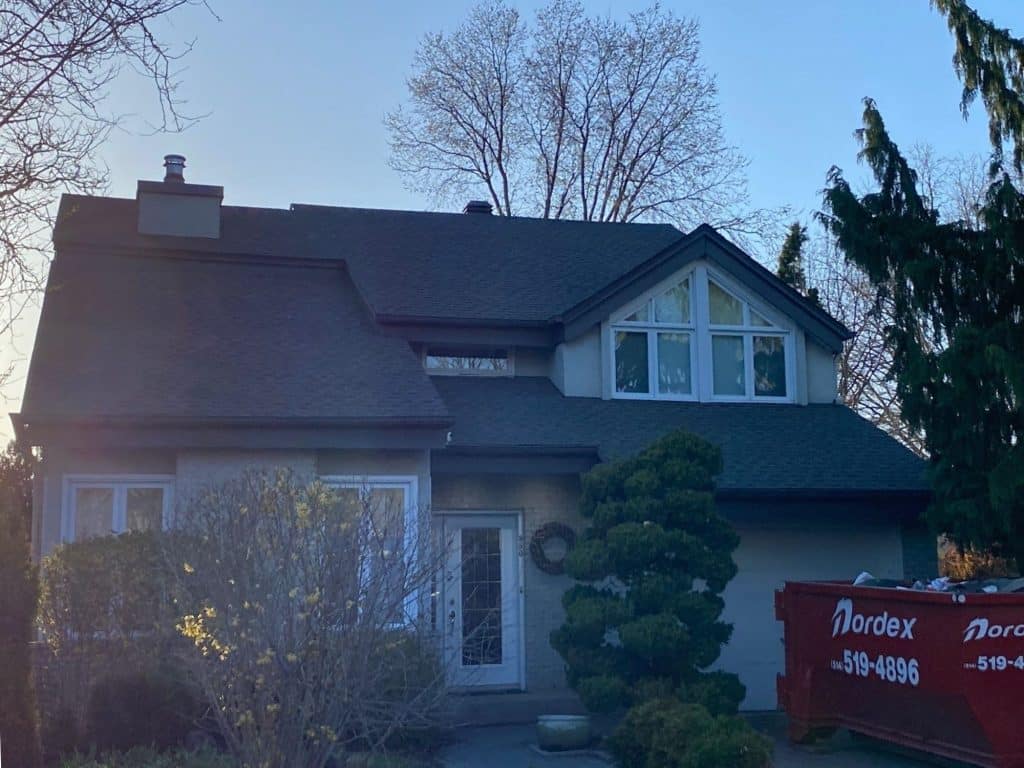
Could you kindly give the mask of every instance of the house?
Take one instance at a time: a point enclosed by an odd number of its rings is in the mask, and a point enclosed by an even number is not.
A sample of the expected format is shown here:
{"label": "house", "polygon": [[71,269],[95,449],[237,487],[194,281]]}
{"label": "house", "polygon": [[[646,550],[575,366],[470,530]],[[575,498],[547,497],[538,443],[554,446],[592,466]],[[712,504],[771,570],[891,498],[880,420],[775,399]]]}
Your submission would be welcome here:
{"label": "house", "polygon": [[65,195],[54,231],[55,251],[21,413],[11,415],[20,439],[43,451],[34,509],[34,555],[43,556],[58,543],[97,533],[171,524],[175,507],[201,487],[230,478],[244,468],[286,466],[340,485],[359,483],[386,491],[421,510],[462,545],[493,555],[501,569],[488,575],[502,619],[496,651],[483,655],[458,652],[468,626],[457,577],[441,588],[437,621],[454,659],[451,686],[564,693],[563,665],[547,638],[561,620],[560,597],[569,580],[539,569],[527,550],[535,531],[553,521],[581,530],[577,507],[581,473],[600,461],[634,453],[671,429],[686,428],[721,446],[726,466],[717,487],[718,507],[739,530],[738,575],[728,588],[726,617],[736,630],[720,661],[747,685],[746,709],[775,709],[775,679],[783,658],[772,592],[785,579],[848,579],[865,569],[882,578],[933,572],[936,546],[916,521],[927,499],[922,463],[897,442],[837,402],[835,358],[850,332],[706,225],[686,234],[664,224],[591,223],[494,217],[487,203],[471,202],[460,215],[297,205],[286,210],[225,206],[222,188],[183,182],[183,158],[169,156],[164,181],[140,181],[135,200]]}

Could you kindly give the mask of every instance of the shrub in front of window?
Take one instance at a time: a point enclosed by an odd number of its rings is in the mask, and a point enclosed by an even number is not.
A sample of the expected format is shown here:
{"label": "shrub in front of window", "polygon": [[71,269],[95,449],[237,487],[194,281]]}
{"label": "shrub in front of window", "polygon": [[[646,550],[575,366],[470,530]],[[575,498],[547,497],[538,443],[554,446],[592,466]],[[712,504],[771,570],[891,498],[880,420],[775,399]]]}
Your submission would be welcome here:
{"label": "shrub in front of window", "polygon": [[[40,669],[41,685],[52,708],[44,709],[44,735],[51,737],[43,743],[48,754],[57,754],[69,748],[87,747],[92,737],[86,727],[86,709],[96,686],[111,675],[145,674],[154,669],[173,646],[173,627],[166,600],[167,569],[162,554],[162,533],[154,531],[92,538],[61,545],[43,560],[39,624],[49,651]],[[65,738],[70,734],[83,734],[74,738]]]}
{"label": "shrub in front of window", "polygon": [[429,636],[429,617],[423,608],[440,556],[429,544],[429,526],[409,525],[420,513],[380,506],[389,494],[340,492],[320,483],[307,484],[284,470],[275,474],[252,473],[200,496],[177,516],[183,534],[167,554],[174,567],[174,597],[181,609],[176,628],[191,644],[183,660],[202,686],[231,753],[244,765],[321,767],[348,750],[373,751],[393,742],[399,733],[435,724],[445,684]]}

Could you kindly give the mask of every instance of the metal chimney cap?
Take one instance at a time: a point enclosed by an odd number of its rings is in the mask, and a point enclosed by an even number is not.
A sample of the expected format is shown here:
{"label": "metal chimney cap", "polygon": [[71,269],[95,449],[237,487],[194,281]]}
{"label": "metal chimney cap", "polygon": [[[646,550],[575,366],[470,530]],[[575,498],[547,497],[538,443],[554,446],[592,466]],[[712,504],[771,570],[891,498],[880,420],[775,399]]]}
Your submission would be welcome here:
{"label": "metal chimney cap", "polygon": [[164,163],[165,173],[164,182],[171,182],[184,183],[184,169],[186,164],[186,160],[185,156],[178,154],[169,154],[164,156]]}
{"label": "metal chimney cap", "polygon": [[482,200],[469,200],[463,209],[463,213],[470,214],[480,214],[491,215],[493,211],[493,207],[490,202]]}

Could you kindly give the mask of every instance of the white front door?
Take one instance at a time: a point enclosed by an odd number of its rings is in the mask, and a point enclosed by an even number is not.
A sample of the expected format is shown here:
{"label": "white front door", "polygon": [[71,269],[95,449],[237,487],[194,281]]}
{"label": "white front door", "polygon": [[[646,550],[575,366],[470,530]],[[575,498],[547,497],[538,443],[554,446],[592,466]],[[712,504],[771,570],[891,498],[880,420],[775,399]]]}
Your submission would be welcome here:
{"label": "white front door", "polygon": [[443,623],[448,684],[454,687],[491,686],[518,688],[521,684],[521,658],[520,573],[518,547],[519,521],[517,514],[453,514],[444,516],[444,538],[447,548],[442,609],[439,617]]}

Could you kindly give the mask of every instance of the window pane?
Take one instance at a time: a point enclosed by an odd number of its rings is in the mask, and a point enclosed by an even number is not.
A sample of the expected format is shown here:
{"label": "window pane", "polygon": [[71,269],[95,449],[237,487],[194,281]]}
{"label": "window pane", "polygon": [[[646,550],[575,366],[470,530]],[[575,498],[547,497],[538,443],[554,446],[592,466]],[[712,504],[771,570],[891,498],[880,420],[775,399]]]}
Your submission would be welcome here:
{"label": "window pane", "polygon": [[741,396],[746,394],[745,383],[743,341],[743,336],[732,336],[714,335],[712,339],[713,367],[713,389],[715,395]]}
{"label": "window pane", "polygon": [[623,319],[628,322],[650,322],[650,310],[649,303],[645,303],[643,306],[625,318]]}
{"label": "window pane", "polygon": [[743,325],[743,305],[738,299],[725,291],[713,282],[709,281],[709,316],[711,324],[722,325]]}
{"label": "window pane", "polygon": [[658,380],[659,392],[667,394],[688,394],[692,392],[690,357],[690,334],[681,334],[659,333],[658,338],[658,367],[659,375]]}
{"label": "window pane", "polygon": [[755,395],[786,397],[786,382],[784,338],[776,336],[753,336]]}
{"label": "window pane", "polygon": [[371,580],[369,592],[370,599],[382,608],[383,615],[390,616],[393,621],[400,622],[403,616],[402,611],[405,596],[404,553],[404,543],[406,503],[404,488],[371,488],[365,497],[369,507],[371,530],[369,545]]}
{"label": "window pane", "polygon": [[685,324],[690,322],[689,280],[685,280],[655,299],[654,308],[656,322],[665,323]]}
{"label": "window pane", "polygon": [[126,529],[130,531],[137,531],[160,530],[163,526],[163,488],[139,488],[129,487],[127,491],[126,504]]}
{"label": "window pane", "polygon": [[95,487],[80,487],[75,490],[74,539],[79,540],[96,536],[105,536],[113,533],[113,508],[114,490],[110,487],[99,488]]}
{"label": "window pane", "polygon": [[751,325],[767,327],[772,325],[766,319],[754,311],[750,309],[750,321]]}
{"label": "window pane", "polygon": [[473,666],[501,663],[503,658],[502,647],[502,598],[500,528],[463,528],[461,535],[462,647],[462,665]]}
{"label": "window pane", "polygon": [[443,371],[461,371],[483,373],[501,373],[509,370],[509,362],[507,352],[503,350],[496,350],[483,353],[462,353],[450,350],[432,350],[428,351],[425,360],[425,366],[428,370]]}
{"label": "window pane", "polygon": [[650,389],[648,370],[647,333],[635,332],[615,331],[615,362],[616,390],[620,392],[635,393],[648,393]]}

